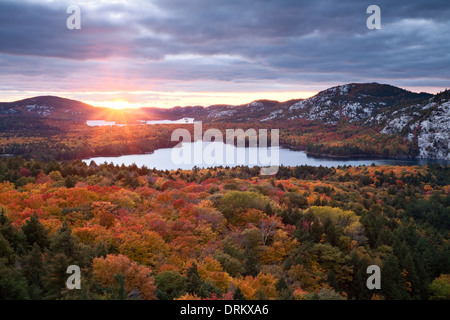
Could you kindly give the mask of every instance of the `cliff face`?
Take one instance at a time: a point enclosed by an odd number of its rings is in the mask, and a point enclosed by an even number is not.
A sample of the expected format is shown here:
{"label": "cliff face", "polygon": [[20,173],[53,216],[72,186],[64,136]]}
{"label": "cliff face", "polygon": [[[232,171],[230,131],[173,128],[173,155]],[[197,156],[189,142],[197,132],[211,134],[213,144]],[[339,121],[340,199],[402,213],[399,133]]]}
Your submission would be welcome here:
{"label": "cliff face", "polygon": [[420,128],[418,138],[418,144],[420,151],[420,158],[430,158],[450,160],[450,101],[446,101],[436,105],[431,112],[428,118],[420,122]]}
{"label": "cliff face", "polygon": [[375,128],[381,133],[390,134],[399,134],[411,141],[416,141],[419,151],[418,158],[444,159],[450,161],[450,92],[448,91],[435,95],[424,93],[415,93],[392,86],[374,83],[366,84],[358,84],[354,83],[335,87],[325,90],[310,98],[302,100],[295,100],[282,103],[270,101],[257,101],[241,106],[226,106],[205,108],[197,117],[202,118],[207,121],[227,121],[233,120],[242,122],[257,120],[263,122],[301,119],[310,120],[318,120],[331,124],[335,124],[342,120],[358,123],[364,126]]}

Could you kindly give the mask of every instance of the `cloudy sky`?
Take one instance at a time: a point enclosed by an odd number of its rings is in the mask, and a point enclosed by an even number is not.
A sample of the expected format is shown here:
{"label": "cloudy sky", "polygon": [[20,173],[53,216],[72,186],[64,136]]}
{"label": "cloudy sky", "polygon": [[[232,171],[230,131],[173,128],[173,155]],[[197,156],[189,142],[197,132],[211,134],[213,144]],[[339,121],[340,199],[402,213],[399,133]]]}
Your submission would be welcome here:
{"label": "cloudy sky", "polygon": [[[450,0],[399,0],[393,1],[367,0],[325,0],[321,1],[281,0],[73,0],[0,0],[0,101],[12,101],[32,96],[52,94],[84,101],[97,106],[126,107],[151,106],[164,107],[229,103],[244,103],[262,98],[282,101],[310,96],[316,92],[332,86],[353,82],[372,82],[387,83],[414,91],[438,92],[450,86]],[[376,3],[381,9],[381,30],[369,30],[366,25],[367,7]],[[81,11],[81,30],[69,30],[65,24],[71,14],[66,12],[69,5],[78,5]]]}

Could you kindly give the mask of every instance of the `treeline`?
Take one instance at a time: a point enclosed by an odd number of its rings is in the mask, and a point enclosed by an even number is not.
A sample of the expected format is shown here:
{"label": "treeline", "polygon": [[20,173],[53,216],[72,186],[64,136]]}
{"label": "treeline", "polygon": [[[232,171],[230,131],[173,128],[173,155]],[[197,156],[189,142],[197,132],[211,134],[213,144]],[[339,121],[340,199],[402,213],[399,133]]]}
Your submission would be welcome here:
{"label": "treeline", "polygon": [[397,158],[415,158],[419,153],[418,147],[413,144],[409,143],[404,147],[400,147],[399,145],[392,147],[384,147],[380,150],[379,145],[368,146],[366,142],[359,144],[345,144],[336,146],[332,145],[328,145],[321,143],[309,143],[306,147],[306,152],[312,155],[333,156],[341,157],[362,156],[375,156]]}
{"label": "treeline", "polygon": [[35,136],[39,136],[46,137],[62,133],[61,128],[52,125],[47,123],[41,119],[34,117],[20,116],[16,116],[0,115],[0,131],[4,137],[18,137]]}
{"label": "treeline", "polygon": [[407,157],[412,158],[416,157],[419,153],[417,141],[408,141],[399,135],[389,135],[379,133],[376,128],[370,128],[343,120],[336,124],[324,124],[319,121],[310,121],[300,120],[300,123],[295,124],[288,121],[286,124],[280,124],[280,130],[281,134],[280,143],[303,149],[312,154],[335,156],[349,156],[360,155],[371,156],[394,157],[403,158]]}
{"label": "treeline", "polygon": [[46,125],[39,129],[32,126],[18,135],[17,130],[5,130],[0,137],[1,154],[11,154],[25,158],[39,160],[48,162],[54,160],[60,161],[80,159],[101,156],[117,156],[129,154],[138,154],[149,153],[161,148],[173,147],[178,142],[171,142],[171,135],[174,126],[162,125],[149,126],[131,125],[124,127],[89,127],[64,121],[53,121],[52,126]]}
{"label": "treeline", "polygon": [[[193,134],[193,125],[137,125],[94,127],[89,127],[78,122],[20,118],[16,121],[12,121],[8,116],[0,117],[0,152],[4,154],[12,154],[30,159],[32,158],[44,161],[59,160],[72,160],[100,156],[118,156],[128,154],[140,154],[150,152],[160,148],[172,147],[177,143],[171,141],[171,135],[174,130],[180,128],[186,129]],[[399,135],[389,135],[379,133],[376,128],[369,128],[343,120],[336,124],[324,124],[320,121],[309,121],[300,119],[281,122],[271,121],[264,123],[204,123],[203,132],[209,128],[217,128],[222,131],[225,137],[225,130],[233,128],[246,130],[251,129],[280,129],[280,144],[296,148],[303,149],[312,154],[339,156],[366,155],[370,156],[397,157],[401,158],[408,157],[413,158],[417,156],[419,152],[416,138],[409,142]]]}
{"label": "treeline", "polygon": [[86,143],[83,145],[73,145],[63,142],[47,142],[15,143],[10,143],[4,146],[3,150],[5,154],[10,154],[28,159],[34,159],[42,161],[50,161],[55,160],[59,161],[68,160],[81,159],[100,156],[106,157],[111,156],[118,156],[132,154],[136,154],[151,153],[158,149],[171,147],[175,145],[173,142],[164,142],[164,140],[157,141],[151,140],[146,140],[131,144],[125,141],[121,143],[114,143],[103,145],[93,146]]}

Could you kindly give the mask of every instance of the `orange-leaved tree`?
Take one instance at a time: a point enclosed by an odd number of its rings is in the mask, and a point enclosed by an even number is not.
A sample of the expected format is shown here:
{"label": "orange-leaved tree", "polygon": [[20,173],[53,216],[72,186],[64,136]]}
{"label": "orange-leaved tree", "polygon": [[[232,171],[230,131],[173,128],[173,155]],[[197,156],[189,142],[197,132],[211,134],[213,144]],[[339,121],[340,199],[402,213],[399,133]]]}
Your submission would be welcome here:
{"label": "orange-leaved tree", "polygon": [[127,294],[134,292],[137,292],[142,299],[151,300],[156,298],[155,292],[157,287],[154,284],[154,280],[151,269],[147,267],[139,265],[135,262],[130,261],[126,256],[109,254],[104,258],[102,257],[93,259],[93,271],[94,279],[100,283],[104,289],[120,290],[120,278],[124,279],[124,287]]}

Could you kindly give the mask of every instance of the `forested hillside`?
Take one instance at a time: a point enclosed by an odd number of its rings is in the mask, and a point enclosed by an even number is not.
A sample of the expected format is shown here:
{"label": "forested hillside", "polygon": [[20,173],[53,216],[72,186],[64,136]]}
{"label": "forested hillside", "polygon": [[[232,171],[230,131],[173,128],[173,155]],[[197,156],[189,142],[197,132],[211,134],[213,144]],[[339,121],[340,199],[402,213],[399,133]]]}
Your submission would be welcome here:
{"label": "forested hillside", "polygon": [[[282,102],[267,100],[259,100],[243,105],[222,105],[186,107],[176,107],[168,109],[148,108],[116,110],[105,108],[97,108],[81,102],[52,96],[36,97],[8,103],[0,103],[0,131],[1,153],[30,157],[34,150],[45,148],[50,151],[44,156],[38,153],[41,160],[71,160],[85,157],[117,155],[150,152],[159,147],[172,147],[166,129],[174,131],[175,127],[162,125],[155,128],[138,121],[160,119],[175,120],[187,117],[203,122],[205,128],[255,128],[280,129],[282,143],[294,148],[304,149],[309,153],[337,157],[358,155],[403,158],[450,159],[450,128],[448,120],[450,116],[450,95],[448,90],[435,95],[424,93],[415,93],[393,86],[375,83],[352,83],[327,89],[308,99],[299,99]],[[128,127],[100,128],[88,128],[86,120],[113,120]],[[98,135],[107,137],[99,146]],[[161,135],[160,128],[164,131]]]}
{"label": "forested hillside", "polygon": [[[167,171],[92,163],[88,165],[80,161],[58,162],[42,162],[15,157],[0,159],[0,298],[7,299],[305,299],[447,299],[450,268],[449,230],[450,226],[450,167],[437,165],[409,167],[371,166],[330,168],[301,166],[293,168],[281,167],[275,177],[259,176],[259,168],[242,167]],[[80,265],[82,279],[81,290],[67,290],[65,286],[67,265]],[[366,288],[367,266],[373,264],[381,267],[381,290],[370,290]]]}

